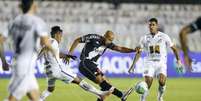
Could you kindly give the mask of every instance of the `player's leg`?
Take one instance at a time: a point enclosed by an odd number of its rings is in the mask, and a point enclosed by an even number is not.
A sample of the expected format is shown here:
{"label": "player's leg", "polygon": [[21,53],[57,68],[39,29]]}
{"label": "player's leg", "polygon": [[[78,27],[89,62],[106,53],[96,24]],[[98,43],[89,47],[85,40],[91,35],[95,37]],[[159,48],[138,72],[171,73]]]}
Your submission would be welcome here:
{"label": "player's leg", "polygon": [[17,101],[17,100],[14,96],[10,95],[9,94],[8,101]]}
{"label": "player's leg", "polygon": [[37,90],[33,90],[28,93],[27,94],[27,95],[30,100],[31,101],[38,101],[39,99],[39,91]]}
{"label": "player's leg", "polygon": [[[112,94],[113,94],[120,98],[124,98],[124,96],[123,92],[122,92],[116,88],[111,85],[106,79],[102,72],[97,68],[97,65],[92,62],[88,61],[84,62],[81,62],[79,68],[80,72],[86,77],[92,81],[100,86],[102,91],[106,91],[110,90],[109,91],[113,90]],[[101,101],[101,99],[98,99],[98,101]],[[127,96],[127,93],[126,94]]]}
{"label": "player's leg", "polygon": [[29,79],[26,79],[26,82],[29,82],[29,85],[27,87],[27,92],[28,90],[27,95],[30,100],[31,101],[39,101],[39,94],[40,96],[39,92],[39,88],[38,83],[36,79],[34,74],[32,74],[26,77]]}
{"label": "player's leg", "polygon": [[[108,80],[102,73],[101,71],[100,75],[97,75],[96,78],[97,85],[98,83],[99,85],[100,86],[102,91],[109,90],[113,89],[111,90],[113,90],[112,94],[118,97],[123,101],[125,101],[127,99],[128,95],[130,95],[133,90],[133,88],[128,89],[127,91],[123,92],[118,89],[110,84]],[[101,101],[99,98],[98,101]]]}
{"label": "player's leg", "polygon": [[158,91],[158,101],[163,101],[163,96],[166,88],[165,83],[166,85],[166,81],[167,75],[166,77],[167,73],[167,65],[165,63],[161,63],[161,65],[159,65],[159,69],[157,74],[159,75],[157,75],[159,84]]}
{"label": "player's leg", "polygon": [[[147,76],[144,77],[146,84],[147,82],[148,88],[149,89],[150,89],[153,81],[153,77]],[[149,92],[149,90],[147,91],[143,94],[141,96],[140,101],[146,101],[146,97],[148,96]]]}
{"label": "player's leg", "polygon": [[21,100],[22,97],[26,95],[27,86],[27,82],[25,80],[26,78],[22,76],[18,76],[14,74],[13,74],[11,78],[10,84],[9,85],[8,90],[10,94],[8,98],[8,101],[17,101]]}
{"label": "player's leg", "polygon": [[77,78],[73,78],[75,79],[71,82],[74,83],[78,85],[83,89],[86,91],[90,92],[98,96],[99,98],[104,99],[105,99],[105,96],[110,94],[112,91],[101,91],[97,89],[92,85],[83,80],[79,79],[81,78],[75,77]]}
{"label": "player's leg", "polygon": [[163,101],[163,96],[166,88],[165,84],[166,80],[166,76],[164,74],[160,73],[158,77],[159,86],[158,89],[158,101]]}
{"label": "player's leg", "polygon": [[48,88],[42,92],[41,97],[40,95],[40,100],[38,101],[43,101],[49,96],[52,94],[55,88],[55,84],[56,80],[55,78],[48,78]]}
{"label": "player's leg", "polygon": [[[147,83],[148,87],[148,89],[150,89],[153,81],[153,78],[155,74],[155,70],[154,67],[155,69],[154,64],[155,63],[148,61],[146,63],[145,61],[145,66],[143,75],[146,83]],[[148,96],[149,92],[149,90],[147,91],[143,94],[141,95],[140,100],[141,101],[146,101],[146,97]]]}

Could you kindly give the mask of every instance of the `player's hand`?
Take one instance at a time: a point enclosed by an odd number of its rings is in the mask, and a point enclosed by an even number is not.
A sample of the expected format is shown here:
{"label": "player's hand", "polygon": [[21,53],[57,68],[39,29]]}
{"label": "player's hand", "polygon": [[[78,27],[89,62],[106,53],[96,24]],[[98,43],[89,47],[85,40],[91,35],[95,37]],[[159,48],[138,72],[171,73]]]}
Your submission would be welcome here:
{"label": "player's hand", "polygon": [[69,64],[70,60],[70,57],[65,57],[64,59],[63,57],[63,61],[65,64]]}
{"label": "player's hand", "polygon": [[131,67],[128,71],[129,74],[134,72],[134,69],[132,68]]}
{"label": "player's hand", "polygon": [[192,59],[188,56],[184,56],[185,66],[189,69],[187,70],[192,71]]}
{"label": "player's hand", "polygon": [[182,64],[180,60],[177,61],[177,66],[176,70],[179,74],[183,74],[184,73],[184,69]]}
{"label": "player's hand", "polygon": [[66,64],[69,64],[70,60],[71,59],[76,60],[77,58],[77,56],[69,55],[68,54],[63,58],[63,62]]}
{"label": "player's hand", "polygon": [[77,58],[77,56],[69,55],[65,56],[68,57],[74,60],[78,59]]}
{"label": "player's hand", "polygon": [[139,47],[136,47],[135,50],[137,52],[141,52],[143,50]]}
{"label": "player's hand", "polygon": [[2,63],[2,66],[4,71],[8,71],[9,69],[9,65],[6,61]]}

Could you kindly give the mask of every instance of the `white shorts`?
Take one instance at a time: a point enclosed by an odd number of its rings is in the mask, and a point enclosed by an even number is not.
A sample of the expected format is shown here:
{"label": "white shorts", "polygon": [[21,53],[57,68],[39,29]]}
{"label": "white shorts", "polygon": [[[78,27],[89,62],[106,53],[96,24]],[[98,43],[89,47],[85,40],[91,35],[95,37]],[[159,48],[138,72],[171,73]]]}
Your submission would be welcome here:
{"label": "white shorts", "polygon": [[48,87],[54,87],[55,85],[56,80],[59,80],[63,81],[63,82],[68,84],[72,82],[72,81],[78,76],[69,69],[66,68],[70,68],[63,65],[57,66],[59,65],[48,65],[44,68],[46,69],[46,73],[48,81]]}
{"label": "white shorts", "polygon": [[23,56],[18,56],[18,58],[16,60],[16,64],[11,68],[12,74],[11,80],[8,88],[9,93],[13,96],[18,100],[21,100],[22,97],[25,96],[25,95],[33,90],[39,90],[38,84],[34,74],[35,65],[36,61],[35,62],[36,56],[35,54],[33,57]]}
{"label": "white shorts", "polygon": [[167,67],[166,63],[158,61],[146,61],[144,67],[144,69],[143,76],[156,77],[160,74],[162,74],[166,76],[167,76]]}

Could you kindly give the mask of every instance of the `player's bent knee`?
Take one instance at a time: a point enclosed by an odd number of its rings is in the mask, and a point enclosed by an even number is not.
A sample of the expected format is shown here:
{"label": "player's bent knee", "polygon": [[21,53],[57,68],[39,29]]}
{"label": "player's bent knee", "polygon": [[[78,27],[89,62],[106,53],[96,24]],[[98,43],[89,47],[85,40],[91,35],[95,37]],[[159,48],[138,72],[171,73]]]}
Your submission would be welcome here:
{"label": "player's bent knee", "polygon": [[166,81],[166,77],[164,75],[160,75],[159,78],[159,84],[160,86],[164,86]]}
{"label": "player's bent knee", "polygon": [[165,86],[165,80],[159,80],[159,85],[161,86]]}
{"label": "player's bent knee", "polygon": [[151,77],[145,76],[145,82],[147,83],[148,87],[148,89],[150,89],[153,81],[153,78]]}

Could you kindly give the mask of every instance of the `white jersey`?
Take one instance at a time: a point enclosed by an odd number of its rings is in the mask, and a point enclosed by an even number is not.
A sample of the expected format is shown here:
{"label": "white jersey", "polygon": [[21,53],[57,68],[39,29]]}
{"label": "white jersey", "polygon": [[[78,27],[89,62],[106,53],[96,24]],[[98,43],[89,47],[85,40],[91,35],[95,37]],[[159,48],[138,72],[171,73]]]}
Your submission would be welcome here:
{"label": "white jersey", "polygon": [[35,52],[36,52],[36,41],[37,41],[39,37],[44,36],[48,36],[47,26],[46,25],[44,21],[38,17],[33,15],[28,14],[24,14],[16,17],[8,26],[8,30],[7,30],[2,34],[6,37],[11,36],[14,42],[14,48],[15,54],[21,55],[25,54],[30,56],[31,55]]}
{"label": "white jersey", "polygon": [[56,80],[61,80],[66,83],[70,83],[78,76],[74,73],[61,62],[60,59],[59,43],[53,38],[50,39],[51,45],[55,53],[55,57],[50,51],[46,52],[45,52],[44,56],[45,60],[47,63],[45,69],[46,69],[46,73],[48,80],[48,87],[52,87],[56,85],[55,84]]}
{"label": "white jersey", "polygon": [[60,55],[59,57],[60,54],[59,45],[57,41],[55,39],[51,38],[50,41],[52,47],[54,51],[56,56],[53,55],[50,51],[45,53],[44,56],[45,60],[51,64],[52,65],[60,64],[59,65],[61,64],[60,59]]}
{"label": "white jersey", "polygon": [[38,90],[38,84],[35,77],[34,72],[36,71],[34,71],[36,63],[37,56],[36,47],[36,42],[40,37],[44,36],[48,36],[47,27],[44,21],[38,17],[33,15],[27,14],[17,16],[9,25],[8,28],[3,34],[4,38],[5,37],[11,36],[13,41],[15,54],[16,64],[11,68],[12,70],[12,75],[8,90],[9,90],[9,93],[14,96],[17,100],[19,100],[25,95],[29,92],[33,90]]}
{"label": "white jersey", "polygon": [[158,61],[165,62],[166,64],[167,58],[167,47],[172,47],[174,45],[170,38],[167,34],[160,32],[159,32],[155,35],[147,34],[140,39],[140,47],[144,49],[142,50],[145,50],[147,54],[146,60],[149,61]]}

